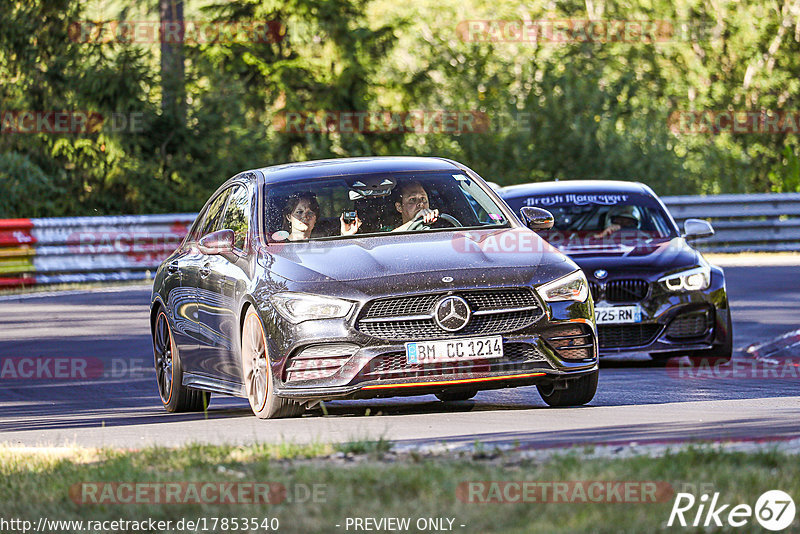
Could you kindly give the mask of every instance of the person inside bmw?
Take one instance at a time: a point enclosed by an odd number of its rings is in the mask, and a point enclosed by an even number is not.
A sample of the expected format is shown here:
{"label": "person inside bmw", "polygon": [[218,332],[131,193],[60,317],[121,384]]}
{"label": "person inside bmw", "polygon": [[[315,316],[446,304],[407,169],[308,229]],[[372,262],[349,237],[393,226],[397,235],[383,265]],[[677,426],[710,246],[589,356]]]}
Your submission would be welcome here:
{"label": "person inside bmw", "polygon": [[429,200],[427,192],[419,181],[409,181],[397,188],[398,194],[395,203],[396,210],[401,214],[402,220],[402,224],[392,231],[406,231],[415,223],[420,220],[427,225],[434,222],[439,218],[439,213],[438,209],[431,210],[429,204]]}
{"label": "person inside bmw", "polygon": [[622,205],[611,208],[606,215],[606,227],[601,232],[594,234],[593,238],[604,238],[623,229],[631,229],[635,230],[640,228],[641,224],[641,215],[638,207],[634,205]]}

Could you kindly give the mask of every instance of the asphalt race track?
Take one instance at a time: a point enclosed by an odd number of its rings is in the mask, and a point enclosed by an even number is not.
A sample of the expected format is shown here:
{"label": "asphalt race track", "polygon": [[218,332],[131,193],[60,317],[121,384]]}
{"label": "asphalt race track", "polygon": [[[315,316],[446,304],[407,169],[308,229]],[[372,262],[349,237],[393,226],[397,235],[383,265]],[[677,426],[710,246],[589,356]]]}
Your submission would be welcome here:
{"label": "asphalt race track", "polygon": [[[139,447],[146,445],[175,445],[187,442],[246,443],[257,441],[331,442],[384,437],[402,446],[442,443],[469,446],[477,440],[492,444],[514,444],[533,448],[587,443],[670,442],[691,439],[769,440],[800,436],[800,377],[753,376],[744,364],[735,376],[687,375],[677,367],[660,367],[638,359],[603,363],[597,396],[587,407],[555,409],[546,407],[534,387],[484,392],[471,401],[445,404],[430,396],[327,403],[327,416],[317,409],[296,420],[261,421],[253,417],[245,400],[215,395],[207,414],[167,414],[159,403],[152,368],[152,352],[148,326],[149,287],[141,287],[1,298],[0,309],[0,442],[16,445],[67,445]],[[800,284],[797,265],[759,267],[726,267],[735,328],[736,362],[751,361],[742,349],[800,328]],[[76,364],[90,378],[77,381],[69,374]],[[38,379],[22,377],[35,366]]]}

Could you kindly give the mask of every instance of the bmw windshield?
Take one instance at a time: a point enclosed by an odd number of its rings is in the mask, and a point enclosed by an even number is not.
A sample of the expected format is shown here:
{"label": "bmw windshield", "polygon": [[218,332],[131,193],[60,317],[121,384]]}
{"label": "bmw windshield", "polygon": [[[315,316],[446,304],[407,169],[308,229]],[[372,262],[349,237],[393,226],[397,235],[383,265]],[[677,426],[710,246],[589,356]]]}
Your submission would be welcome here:
{"label": "bmw windshield", "polygon": [[475,180],[462,173],[434,172],[355,175],[269,184],[265,188],[265,234],[270,242],[298,241],[324,239],[336,239],[354,236],[372,236],[403,232],[414,232],[508,226],[508,221],[503,211],[493,199]]}
{"label": "bmw windshield", "polygon": [[539,232],[542,237],[555,246],[573,246],[647,243],[671,239],[678,236],[674,226],[658,201],[649,195],[625,193],[575,193],[536,195],[506,200],[514,210],[526,206],[540,207],[551,212],[554,217],[554,225],[551,230]]}

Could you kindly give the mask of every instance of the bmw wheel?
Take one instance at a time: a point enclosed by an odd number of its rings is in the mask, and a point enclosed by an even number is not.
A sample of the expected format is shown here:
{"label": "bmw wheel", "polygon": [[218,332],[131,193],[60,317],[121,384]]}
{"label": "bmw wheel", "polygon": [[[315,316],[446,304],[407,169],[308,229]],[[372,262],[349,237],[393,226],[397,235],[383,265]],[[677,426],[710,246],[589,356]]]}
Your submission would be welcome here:
{"label": "bmw wheel", "polygon": [[205,411],[210,401],[210,393],[203,391],[182,386],[182,377],[183,373],[179,353],[173,339],[171,328],[166,314],[162,308],[158,314],[153,332],[154,362],[158,388],[161,401],[167,411],[172,412]]}
{"label": "bmw wheel", "polygon": [[731,340],[729,339],[723,344],[704,351],[693,351],[689,356],[693,366],[701,366],[710,365],[714,366],[718,365],[727,364],[732,358],[733,349]]}
{"label": "bmw wheel", "polygon": [[274,393],[274,380],[268,356],[268,351],[265,333],[260,317],[253,307],[249,307],[246,313],[241,338],[241,351],[243,380],[250,405],[255,415],[262,419],[266,419],[297,416],[303,413],[305,407],[298,402],[278,397]]}
{"label": "bmw wheel", "polygon": [[690,359],[693,365],[698,366],[710,365],[714,366],[728,363],[732,358],[733,353],[732,324],[730,308],[727,308],[727,321],[728,329],[723,343],[718,345],[714,345],[712,349],[695,351],[689,354]]}

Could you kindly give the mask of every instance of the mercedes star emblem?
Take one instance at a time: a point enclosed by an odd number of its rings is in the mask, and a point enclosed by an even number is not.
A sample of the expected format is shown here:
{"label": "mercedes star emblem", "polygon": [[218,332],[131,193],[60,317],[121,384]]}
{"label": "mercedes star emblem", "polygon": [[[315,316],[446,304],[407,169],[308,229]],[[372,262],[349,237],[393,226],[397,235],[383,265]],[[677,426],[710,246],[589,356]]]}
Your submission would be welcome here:
{"label": "mercedes star emblem", "polygon": [[471,312],[467,303],[463,298],[456,296],[447,296],[438,301],[434,309],[435,322],[443,329],[450,332],[461,330],[466,326],[471,316]]}

